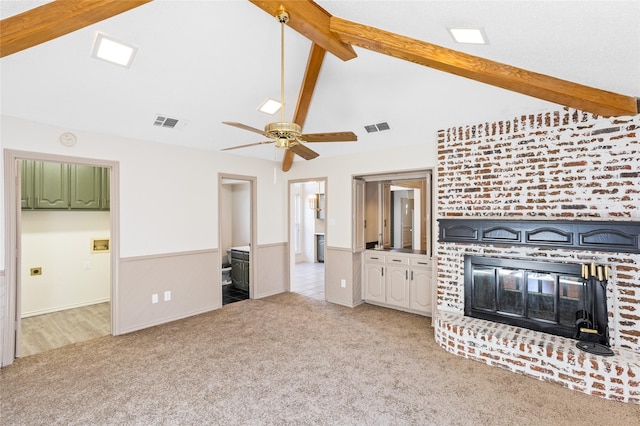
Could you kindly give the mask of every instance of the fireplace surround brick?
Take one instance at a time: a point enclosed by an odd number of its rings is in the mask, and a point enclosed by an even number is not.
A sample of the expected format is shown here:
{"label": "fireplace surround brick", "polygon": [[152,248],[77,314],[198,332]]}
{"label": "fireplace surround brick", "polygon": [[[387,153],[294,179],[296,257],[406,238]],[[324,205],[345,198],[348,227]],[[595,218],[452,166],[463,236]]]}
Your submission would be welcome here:
{"label": "fireplace surround brick", "polygon": [[[511,120],[455,127],[438,131],[437,218],[551,220],[638,221],[640,217],[640,116],[604,118],[568,108],[559,111],[519,116]],[[640,404],[640,369],[635,360],[640,354],[640,254],[501,245],[487,245],[440,242],[437,253],[437,297],[438,317],[447,314],[464,315],[464,254],[558,262],[607,264],[612,272],[607,289],[611,348],[616,352],[614,361],[593,355],[585,355],[576,349],[549,350],[534,355],[530,352],[513,352],[512,343],[482,349],[471,344],[469,335],[452,332],[445,323],[436,318],[436,334],[441,345],[453,353],[539,378],[560,383],[572,389],[607,398]],[[558,367],[559,357],[567,362],[572,356],[576,364],[572,368]],[[555,342],[559,337],[540,333],[545,341]],[[616,374],[621,369],[627,373]]]}

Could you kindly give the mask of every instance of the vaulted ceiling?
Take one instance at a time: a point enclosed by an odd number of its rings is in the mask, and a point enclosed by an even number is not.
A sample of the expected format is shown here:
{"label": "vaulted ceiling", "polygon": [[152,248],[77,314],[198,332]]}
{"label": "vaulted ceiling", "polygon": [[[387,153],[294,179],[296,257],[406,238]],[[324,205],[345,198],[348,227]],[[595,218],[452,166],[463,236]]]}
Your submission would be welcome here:
{"label": "vaulted ceiling", "polygon": [[[266,123],[279,120],[279,113],[272,117],[255,109],[266,98],[280,98],[280,26],[274,17],[250,1],[178,1],[156,0],[52,40],[1,58],[1,114],[59,126],[74,132],[88,131],[168,144],[214,150],[264,140],[263,136],[221,124],[225,121],[239,122],[262,129]],[[315,1],[333,16],[552,77],[633,98],[640,96],[640,1],[348,1]],[[325,55],[303,129],[304,133],[354,131],[359,142],[312,144],[312,148],[325,157],[435,142],[436,130],[453,125],[490,121],[561,108],[558,104],[358,47],[365,44],[351,39],[357,57],[345,61],[329,53]],[[295,30],[295,13],[285,32],[285,119],[293,118],[312,42]],[[97,31],[139,47],[131,68],[119,67],[89,56]],[[484,45],[456,44],[446,29],[453,27],[482,27],[490,43]],[[234,155],[280,160],[283,153],[270,144],[229,151]],[[2,20],[41,5],[46,1],[6,0],[0,1]],[[180,120],[174,130],[153,125],[157,113]],[[368,134],[363,126],[387,121],[391,129]],[[368,48],[382,49],[378,43]]]}

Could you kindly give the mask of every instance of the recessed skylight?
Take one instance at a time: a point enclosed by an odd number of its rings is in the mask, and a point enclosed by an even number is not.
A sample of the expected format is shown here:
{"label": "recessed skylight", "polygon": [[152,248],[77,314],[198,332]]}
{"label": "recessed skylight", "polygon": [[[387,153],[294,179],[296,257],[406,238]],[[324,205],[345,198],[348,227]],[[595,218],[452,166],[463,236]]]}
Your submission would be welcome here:
{"label": "recessed skylight", "polygon": [[281,104],[280,102],[270,98],[267,98],[258,108],[258,110],[265,113],[273,115],[274,114],[281,108]]}
{"label": "recessed skylight", "polygon": [[101,33],[97,33],[92,50],[92,56],[112,63],[126,67],[130,67],[138,48],[137,47],[120,41]]}
{"label": "recessed skylight", "polygon": [[470,44],[487,44],[486,38],[484,34],[483,30],[475,28],[447,28],[453,38],[455,42],[459,43]]}

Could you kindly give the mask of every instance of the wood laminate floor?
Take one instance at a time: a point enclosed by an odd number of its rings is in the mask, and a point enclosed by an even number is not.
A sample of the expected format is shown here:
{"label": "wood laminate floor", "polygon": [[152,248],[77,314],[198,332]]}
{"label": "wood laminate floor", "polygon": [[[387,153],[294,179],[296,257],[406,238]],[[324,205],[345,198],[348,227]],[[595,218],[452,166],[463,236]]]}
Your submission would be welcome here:
{"label": "wood laminate floor", "polygon": [[21,331],[20,356],[24,357],[77,342],[85,341],[110,334],[110,320],[111,308],[109,302],[105,302],[78,308],[70,309],[21,319]]}

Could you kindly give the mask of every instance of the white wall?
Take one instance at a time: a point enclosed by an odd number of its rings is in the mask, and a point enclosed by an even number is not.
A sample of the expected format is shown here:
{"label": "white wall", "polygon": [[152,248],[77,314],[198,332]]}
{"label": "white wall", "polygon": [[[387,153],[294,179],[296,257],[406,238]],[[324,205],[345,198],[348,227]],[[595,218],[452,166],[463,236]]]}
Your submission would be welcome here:
{"label": "white wall", "polygon": [[[92,238],[109,238],[110,219],[109,212],[95,211],[23,211],[21,215],[22,225],[21,304],[21,313],[24,317],[107,301],[110,299],[110,253],[91,253],[90,243]],[[41,267],[42,275],[30,276],[30,268]]]}
{"label": "white wall", "polygon": [[[207,151],[135,140],[123,137],[103,135],[27,121],[11,117],[0,116],[0,148],[7,149],[77,158],[117,162],[119,173],[119,232],[112,236],[112,242],[118,242],[119,256],[115,263],[121,265],[123,261],[136,260],[126,263],[146,268],[146,258],[168,254],[195,253],[188,258],[197,258],[201,252],[211,257],[219,247],[218,206],[218,173],[246,175],[256,178],[257,192],[257,216],[256,245],[286,245],[286,184],[278,162],[247,158],[217,151]],[[176,295],[170,303],[151,305],[151,294],[170,288],[160,288],[153,279],[137,270],[131,271],[118,287],[121,315],[116,317],[115,332],[153,325],[215,308],[218,301],[215,295],[219,286],[218,273],[211,269],[211,261],[198,266],[191,274],[202,278],[197,283],[185,282],[176,290],[187,296]],[[75,146],[67,147],[58,142],[61,133],[73,131],[79,140]],[[3,225],[0,249],[0,271],[5,271],[5,230]],[[8,306],[7,289],[12,283],[2,280],[1,295],[3,307]],[[130,321],[131,313],[142,312],[144,321]],[[188,294],[206,295],[212,300],[195,301]],[[5,224],[4,184],[0,200],[3,206],[1,220]],[[0,321],[0,329],[5,331],[6,309]],[[278,168],[274,180],[274,167]],[[3,342],[9,341],[5,334]]]}
{"label": "white wall", "polygon": [[[258,195],[257,244],[279,243],[286,240],[285,180],[277,162],[242,157],[216,151],[205,151],[110,136],[75,131],[79,142],[73,147],[66,147],[58,142],[59,135],[69,129],[30,122],[2,115],[1,138],[2,148],[115,161],[120,162],[120,257],[128,257],[217,248],[218,244],[218,172],[257,177]],[[274,166],[278,167],[277,182],[274,184]],[[0,258],[4,266],[4,244]]]}
{"label": "white wall", "polygon": [[236,184],[231,185],[231,195],[232,215],[231,219],[232,225],[231,229],[232,233],[232,246],[240,246],[249,245],[251,241],[251,234],[250,236],[251,224],[250,220],[251,216],[250,201],[251,196],[250,191],[250,184],[248,183]]}

